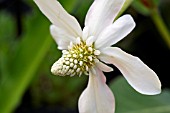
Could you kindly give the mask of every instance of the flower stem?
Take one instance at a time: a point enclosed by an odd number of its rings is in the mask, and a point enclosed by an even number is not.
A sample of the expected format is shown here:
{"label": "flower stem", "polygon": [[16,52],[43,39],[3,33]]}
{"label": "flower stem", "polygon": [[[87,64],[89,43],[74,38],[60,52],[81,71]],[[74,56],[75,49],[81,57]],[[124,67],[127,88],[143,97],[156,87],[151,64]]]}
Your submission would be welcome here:
{"label": "flower stem", "polygon": [[156,8],[154,8],[151,12],[151,17],[157,28],[163,39],[167,45],[170,50],[170,34],[162,18],[159,13],[158,9]]}

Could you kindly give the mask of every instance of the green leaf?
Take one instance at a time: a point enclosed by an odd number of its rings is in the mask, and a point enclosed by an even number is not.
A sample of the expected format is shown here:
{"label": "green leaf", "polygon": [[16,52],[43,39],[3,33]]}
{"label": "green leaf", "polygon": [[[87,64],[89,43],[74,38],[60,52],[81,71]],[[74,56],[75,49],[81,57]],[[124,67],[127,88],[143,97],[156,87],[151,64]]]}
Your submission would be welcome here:
{"label": "green leaf", "polygon": [[142,14],[147,16],[148,15],[150,14],[150,10],[142,4],[140,0],[134,0],[133,4],[132,5],[135,9],[137,11]]}
{"label": "green leaf", "polygon": [[160,0],[153,0],[154,3],[157,7],[160,3]]}
{"label": "green leaf", "polygon": [[93,0],[79,0],[75,6],[73,10],[73,12],[77,17],[78,15],[78,18],[80,25],[84,26],[85,17],[87,13],[87,11],[88,11],[90,7],[93,2]]}
{"label": "green leaf", "polygon": [[72,13],[72,11],[75,6],[79,0],[58,0],[60,3],[64,8],[64,9],[70,13]]}
{"label": "green leaf", "polygon": [[[29,85],[38,69],[39,68],[42,61],[47,61],[44,59],[53,41],[49,33],[49,26],[50,22],[45,17],[38,9],[36,6],[36,9],[32,9],[35,11],[33,11],[34,15],[31,15],[25,24],[27,25],[23,27],[25,32],[26,31],[21,38],[22,40],[17,42],[17,49],[10,45],[11,49],[15,49],[14,50],[13,54],[8,54],[9,57],[10,55],[10,59],[8,59],[10,64],[9,65],[4,67],[4,62],[0,63],[0,70],[4,70],[4,68],[6,69],[9,74],[1,76],[0,77],[1,78],[5,78],[5,80],[1,81],[0,84],[0,113],[10,113],[19,105],[20,101],[20,100],[26,89]],[[65,7],[71,12],[72,6],[68,5],[68,1],[64,3],[68,6]],[[32,1],[27,1],[31,4],[35,5]],[[4,60],[4,57],[0,57],[0,61]],[[78,0],[73,0],[72,5],[73,3]],[[10,44],[7,42],[5,42],[5,44]],[[57,49],[56,52],[58,52]],[[3,73],[5,72],[0,72]]]}
{"label": "green leaf", "polygon": [[142,0],[135,0],[132,5],[138,12],[146,16],[150,15],[151,11],[155,8],[157,8],[160,2],[160,0],[150,0],[146,1],[148,0],[143,0],[143,3]]}
{"label": "green leaf", "polygon": [[19,103],[20,99],[34,76],[36,71],[40,64],[43,60],[51,44],[52,40],[49,34],[48,27],[49,29],[49,23],[43,16],[43,15],[37,12],[35,16],[34,14],[30,19],[33,18],[26,24],[28,25],[26,29],[27,31],[23,36],[21,41],[19,44],[17,49],[15,50],[16,52],[10,60],[10,65],[8,70],[9,74],[6,79],[6,81],[1,84],[0,87],[0,113],[10,113]]}
{"label": "green leaf", "polygon": [[8,41],[13,38],[14,38],[16,34],[15,33],[15,21],[13,21],[15,20],[11,21],[12,16],[6,12],[4,11],[0,11],[0,28],[1,26],[0,35],[0,49],[2,46],[4,41]]}
{"label": "green leaf", "polygon": [[143,95],[135,91],[127,82],[124,77],[118,77],[117,79],[112,82],[111,81],[110,87],[112,90],[115,96],[116,104],[116,113],[170,113],[170,91],[168,90],[164,90],[161,94],[157,95],[150,96],[146,95]]}

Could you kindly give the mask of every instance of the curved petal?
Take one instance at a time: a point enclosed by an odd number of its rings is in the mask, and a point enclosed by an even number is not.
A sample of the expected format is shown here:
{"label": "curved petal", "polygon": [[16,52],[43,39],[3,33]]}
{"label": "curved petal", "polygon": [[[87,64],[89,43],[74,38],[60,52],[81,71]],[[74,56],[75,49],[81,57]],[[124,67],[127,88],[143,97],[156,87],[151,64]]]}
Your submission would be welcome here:
{"label": "curved petal", "polygon": [[55,25],[60,28],[64,30],[69,34],[75,37],[78,37],[82,35],[82,31],[80,26],[76,19],[65,11],[65,10],[57,0],[34,0],[35,2],[38,6],[44,15]]}
{"label": "curved petal", "polygon": [[108,86],[107,86],[105,82],[106,80],[104,75],[102,71],[97,68],[95,68],[96,74],[92,73],[92,71],[90,71],[88,86],[87,87],[81,95],[79,99],[79,113],[114,113],[115,109],[115,102],[114,97],[111,91]]}
{"label": "curved petal", "polygon": [[93,44],[94,40],[94,36],[91,36],[87,38],[86,43],[87,46],[91,46]]}
{"label": "curved petal", "polygon": [[121,17],[117,20],[111,25],[109,26],[100,34],[95,43],[95,47],[97,48],[108,47],[116,43],[122,39],[126,36],[134,29],[135,25],[135,23],[133,19],[130,15],[125,15]]}
{"label": "curved petal", "polygon": [[130,85],[137,91],[143,94],[152,95],[159,94],[161,91],[161,84],[158,77],[157,77],[156,73],[152,70],[146,65],[137,57],[131,56],[133,55],[128,54],[120,49],[115,47],[113,48],[109,47],[102,50],[103,55],[100,56],[100,59],[105,62],[108,63],[114,64],[121,72],[127,80]]}
{"label": "curved petal", "polygon": [[69,46],[70,42],[75,42],[76,40],[76,38],[75,38],[69,34],[64,30],[59,28],[54,25],[51,25],[50,27],[50,31],[53,37],[53,38],[56,42],[58,46],[58,49],[63,50],[64,49],[68,49],[68,44]]}
{"label": "curved petal", "polygon": [[87,39],[89,34],[89,30],[87,26],[86,25],[83,29],[82,36],[83,41],[87,41],[85,40]]}
{"label": "curved petal", "polygon": [[113,68],[110,67],[103,63],[99,61],[98,62],[97,61],[95,65],[102,71],[105,72],[109,72],[113,71]]}
{"label": "curved petal", "polygon": [[125,0],[95,0],[91,6],[86,16],[85,21],[85,26],[88,26],[89,27],[90,37],[91,35],[93,36],[97,36],[98,34],[99,33],[106,27],[111,24],[117,15],[123,5]]}

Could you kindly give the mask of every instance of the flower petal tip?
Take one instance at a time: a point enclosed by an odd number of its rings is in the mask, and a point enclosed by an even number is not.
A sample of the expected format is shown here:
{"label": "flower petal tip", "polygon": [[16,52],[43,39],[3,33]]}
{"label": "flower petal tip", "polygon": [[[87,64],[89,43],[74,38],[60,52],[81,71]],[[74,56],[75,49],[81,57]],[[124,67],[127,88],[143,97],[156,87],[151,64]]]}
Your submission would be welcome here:
{"label": "flower petal tip", "polygon": [[153,76],[155,76],[151,82],[151,79],[149,83],[149,80],[147,84],[147,82],[143,85],[146,87],[140,88],[136,88],[134,87],[136,91],[137,91],[142,94],[147,95],[156,95],[161,93],[161,83],[157,75],[156,74],[156,73],[151,76],[155,75]]}
{"label": "flower petal tip", "polygon": [[161,93],[162,92],[161,88],[161,84],[157,85],[159,86],[153,88],[152,90],[151,88],[149,92],[142,92],[144,93],[140,92],[140,93],[146,95],[157,95]]}
{"label": "flower petal tip", "polygon": [[108,48],[106,48],[101,51],[102,53],[106,55],[104,59],[104,57],[102,58],[101,56],[100,60],[106,63],[111,63],[115,65],[122,73],[123,75],[126,79],[129,84],[137,91],[142,94],[149,95],[155,95],[161,93],[161,83],[156,73],[145,64],[137,57],[131,55],[123,51],[120,48],[112,47]]}
{"label": "flower petal tip", "polygon": [[157,95],[161,93],[161,89],[157,89],[153,90],[150,90],[150,92],[142,92],[140,91],[141,92],[137,91],[140,93],[146,95]]}

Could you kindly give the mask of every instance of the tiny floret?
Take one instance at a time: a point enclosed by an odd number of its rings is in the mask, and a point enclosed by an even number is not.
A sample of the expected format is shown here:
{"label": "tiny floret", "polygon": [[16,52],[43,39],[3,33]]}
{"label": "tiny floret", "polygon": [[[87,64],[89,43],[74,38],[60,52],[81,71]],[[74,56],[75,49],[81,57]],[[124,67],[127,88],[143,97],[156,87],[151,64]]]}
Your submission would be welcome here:
{"label": "tiny floret", "polygon": [[[64,76],[67,75],[73,76],[76,75],[81,76],[83,73],[87,75],[88,73],[88,69],[92,67],[94,65],[98,55],[100,54],[100,51],[95,49],[94,46],[94,44],[88,43],[88,45],[87,46],[87,41],[82,41],[79,37],[76,39],[76,43],[73,43],[71,42],[68,48],[68,50],[64,50],[62,51],[63,55],[62,56],[58,61],[54,63],[51,70],[54,75]],[[88,37],[91,39],[87,39],[90,43],[90,40],[92,40],[92,37]]]}

